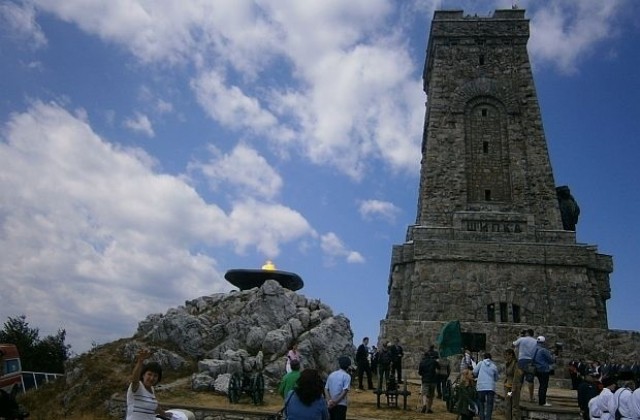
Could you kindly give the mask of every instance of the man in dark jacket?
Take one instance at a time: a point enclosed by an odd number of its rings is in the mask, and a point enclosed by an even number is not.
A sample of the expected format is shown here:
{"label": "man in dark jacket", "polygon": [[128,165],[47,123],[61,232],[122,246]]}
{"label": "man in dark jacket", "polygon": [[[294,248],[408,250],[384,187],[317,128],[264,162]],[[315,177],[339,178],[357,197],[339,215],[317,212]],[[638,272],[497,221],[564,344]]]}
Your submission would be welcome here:
{"label": "man in dark jacket", "polygon": [[390,380],[389,375],[391,363],[391,354],[389,350],[389,344],[384,342],[379,350],[377,362],[378,362],[378,389],[380,392],[383,388],[383,384],[387,389],[387,384],[385,381],[385,377],[387,382]]}
{"label": "man in dark jacket", "polygon": [[369,360],[369,351],[368,347],[369,339],[368,337],[364,337],[362,342],[357,349],[356,354],[357,373],[358,377],[359,385],[359,390],[364,390],[363,385],[363,378],[365,372],[367,376],[368,389],[373,390],[373,385]]}
{"label": "man in dark jacket", "polygon": [[402,384],[402,360],[404,355],[402,346],[400,344],[399,339],[396,338],[395,343],[392,343],[389,348],[391,355],[392,359],[391,364],[391,372],[390,376],[396,379],[398,384]]}
{"label": "man in dark jacket", "polygon": [[587,375],[579,384],[577,388],[577,393],[578,405],[580,409],[581,415],[584,420],[589,420],[590,418],[588,405],[590,400],[595,397],[599,394],[599,390],[597,386],[597,378],[591,375]]}
{"label": "man in dark jacket", "polygon": [[535,366],[536,370],[535,374],[539,381],[538,400],[538,405],[550,407],[552,405],[546,401],[546,397],[550,376],[551,366],[555,361],[555,357],[546,347],[546,340],[544,336],[539,336],[537,339],[537,348],[534,353],[533,362]]}
{"label": "man in dark jacket", "polygon": [[422,404],[421,413],[434,413],[431,409],[432,407],[435,391],[438,379],[437,374],[437,367],[438,365],[437,360],[434,354],[426,351],[419,365],[418,373],[421,377],[422,387],[421,386]]}

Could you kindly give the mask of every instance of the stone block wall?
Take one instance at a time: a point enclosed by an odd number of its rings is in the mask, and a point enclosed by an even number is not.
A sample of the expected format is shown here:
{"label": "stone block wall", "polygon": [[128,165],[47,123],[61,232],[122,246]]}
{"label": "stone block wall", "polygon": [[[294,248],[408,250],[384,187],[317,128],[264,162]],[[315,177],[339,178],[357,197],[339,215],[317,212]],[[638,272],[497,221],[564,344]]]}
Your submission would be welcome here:
{"label": "stone block wall", "polygon": [[515,212],[533,216],[537,227],[544,229],[562,229],[548,152],[533,77],[526,47],[529,33],[523,10],[497,10],[492,17],[463,16],[462,11],[436,12],[432,23],[424,74],[425,88],[428,98],[423,143],[423,154],[417,224],[425,226],[451,226],[453,213],[467,210]]}
{"label": "stone block wall", "polygon": [[[479,322],[461,322],[461,330],[465,332],[486,334],[486,351],[490,352],[494,361],[496,361],[502,372],[504,368],[503,353],[519,335],[522,329],[533,328],[536,335],[543,335],[551,346],[558,342],[563,343],[563,349],[556,365],[555,375],[551,380],[560,385],[566,384],[568,379],[567,365],[573,359],[625,362],[640,361],[640,331],[611,330],[600,328],[581,328],[558,326],[543,326],[532,324],[502,324]],[[403,365],[404,375],[409,378],[417,378],[417,368],[421,357],[430,344],[435,344],[438,334],[446,322],[432,321],[382,320],[379,342],[398,338],[404,349],[405,356]],[[459,356],[451,356],[452,371],[457,372],[460,360]]]}
{"label": "stone block wall", "polygon": [[606,301],[609,297],[608,273],[611,269],[610,260],[599,258],[593,247],[575,245],[465,241],[421,240],[394,247],[389,288],[388,320],[444,321],[454,319],[462,321],[489,321],[502,322],[594,328],[607,328]]}

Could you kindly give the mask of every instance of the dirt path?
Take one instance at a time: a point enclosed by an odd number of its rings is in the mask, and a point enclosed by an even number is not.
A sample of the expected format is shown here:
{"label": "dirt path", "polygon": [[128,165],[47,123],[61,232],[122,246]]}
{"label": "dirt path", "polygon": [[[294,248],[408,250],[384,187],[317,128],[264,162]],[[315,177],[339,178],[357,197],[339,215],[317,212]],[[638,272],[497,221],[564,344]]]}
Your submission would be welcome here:
{"label": "dirt path", "polygon": [[[384,396],[381,397],[381,408],[377,408],[376,395],[371,391],[359,391],[353,388],[349,394],[348,419],[383,419],[406,420],[429,419],[456,420],[456,415],[447,412],[445,404],[442,400],[435,399],[433,408],[434,414],[423,414],[418,411],[421,405],[418,385],[409,384],[408,389],[411,393],[407,400],[407,410],[402,409],[402,398],[398,399],[400,408],[388,407]],[[282,399],[271,391],[266,392],[263,405],[257,407],[252,404],[248,396],[243,396],[238,404],[231,404],[226,396],[217,395],[205,392],[192,393],[175,389],[158,395],[163,405],[169,407],[172,402],[189,405],[220,408],[232,410],[261,411],[267,411],[276,412],[281,408],[283,403]]]}

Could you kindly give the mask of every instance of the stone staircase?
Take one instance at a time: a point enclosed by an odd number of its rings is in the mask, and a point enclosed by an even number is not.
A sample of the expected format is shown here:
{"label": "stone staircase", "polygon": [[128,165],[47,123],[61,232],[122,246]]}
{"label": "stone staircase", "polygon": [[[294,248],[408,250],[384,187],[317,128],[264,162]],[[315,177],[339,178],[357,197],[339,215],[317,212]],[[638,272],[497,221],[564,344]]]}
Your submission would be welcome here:
{"label": "stone staircase", "polygon": [[[547,393],[547,402],[551,404],[550,408],[538,405],[537,402],[530,402],[526,401],[526,388],[522,394],[521,409],[522,419],[527,420],[538,420],[542,419],[549,420],[581,420],[580,413],[577,403],[576,391],[564,388],[550,387]],[[499,398],[504,398],[504,395],[499,394]],[[534,396],[537,396],[537,389],[536,387]]]}

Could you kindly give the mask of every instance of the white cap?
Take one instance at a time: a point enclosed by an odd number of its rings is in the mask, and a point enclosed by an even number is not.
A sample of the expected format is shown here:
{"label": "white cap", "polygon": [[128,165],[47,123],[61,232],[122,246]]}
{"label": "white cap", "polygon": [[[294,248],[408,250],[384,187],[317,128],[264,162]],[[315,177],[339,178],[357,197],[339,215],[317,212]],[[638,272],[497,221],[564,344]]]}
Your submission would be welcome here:
{"label": "white cap", "polygon": [[539,342],[544,343],[546,340],[544,336],[538,336],[537,338],[537,342]]}

